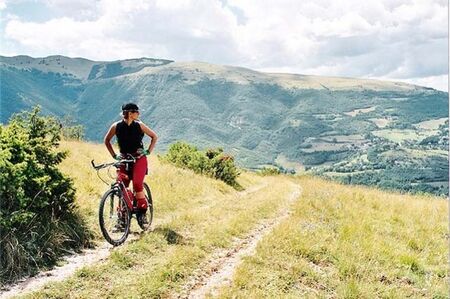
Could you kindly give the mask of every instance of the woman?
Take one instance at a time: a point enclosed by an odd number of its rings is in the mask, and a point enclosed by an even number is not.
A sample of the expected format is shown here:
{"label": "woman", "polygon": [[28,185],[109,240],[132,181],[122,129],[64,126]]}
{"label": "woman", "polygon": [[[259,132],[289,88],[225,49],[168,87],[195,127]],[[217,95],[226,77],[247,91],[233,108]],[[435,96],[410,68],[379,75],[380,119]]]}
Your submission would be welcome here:
{"label": "woman", "polygon": [[[134,156],[136,160],[130,173],[125,173],[125,166],[119,170],[130,178],[123,181],[128,188],[131,178],[133,182],[133,188],[136,193],[137,206],[140,211],[144,213],[147,209],[147,203],[145,196],[143,184],[145,176],[147,173],[147,157],[154,149],[157,139],[157,134],[142,122],[138,121],[139,115],[139,109],[137,105],[133,103],[129,103],[122,106],[122,113],[123,119],[112,124],[104,138],[104,142],[108,150],[112,157],[118,160],[125,158],[127,154]],[[119,144],[120,156],[116,154],[111,144],[111,140],[115,135]],[[144,151],[143,141],[144,133],[152,139],[148,149]]]}

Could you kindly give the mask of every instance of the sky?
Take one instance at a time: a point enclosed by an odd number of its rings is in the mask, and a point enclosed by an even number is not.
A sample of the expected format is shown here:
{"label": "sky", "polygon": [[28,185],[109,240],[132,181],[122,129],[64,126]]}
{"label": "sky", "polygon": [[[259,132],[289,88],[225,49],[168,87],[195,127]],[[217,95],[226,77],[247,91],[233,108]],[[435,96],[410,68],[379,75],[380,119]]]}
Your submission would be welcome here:
{"label": "sky", "polygon": [[169,59],[177,61],[202,61],[217,64],[240,66],[260,71],[379,79],[406,82],[448,91],[448,47],[448,0],[442,0],[206,0],[0,0],[0,56],[28,55],[34,57],[45,57],[51,55],[61,55],[106,61],[142,57]]}

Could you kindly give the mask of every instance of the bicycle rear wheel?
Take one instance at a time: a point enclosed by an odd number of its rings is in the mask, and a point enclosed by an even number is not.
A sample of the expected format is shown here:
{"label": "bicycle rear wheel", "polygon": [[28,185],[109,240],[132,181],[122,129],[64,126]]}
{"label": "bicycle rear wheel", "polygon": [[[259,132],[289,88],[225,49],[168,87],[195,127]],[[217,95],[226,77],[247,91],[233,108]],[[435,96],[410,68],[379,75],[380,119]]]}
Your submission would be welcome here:
{"label": "bicycle rear wheel", "polygon": [[130,230],[130,225],[131,213],[121,192],[116,189],[111,189],[104,194],[100,202],[99,211],[99,222],[102,233],[105,239],[112,245],[117,246],[123,243],[126,239]]}
{"label": "bicycle rear wheel", "polygon": [[137,217],[137,221],[142,230],[147,231],[151,226],[153,218],[153,203],[152,198],[151,191],[149,187],[146,183],[144,183],[144,187],[146,198],[148,203],[148,207],[146,213],[142,214],[138,212]]}

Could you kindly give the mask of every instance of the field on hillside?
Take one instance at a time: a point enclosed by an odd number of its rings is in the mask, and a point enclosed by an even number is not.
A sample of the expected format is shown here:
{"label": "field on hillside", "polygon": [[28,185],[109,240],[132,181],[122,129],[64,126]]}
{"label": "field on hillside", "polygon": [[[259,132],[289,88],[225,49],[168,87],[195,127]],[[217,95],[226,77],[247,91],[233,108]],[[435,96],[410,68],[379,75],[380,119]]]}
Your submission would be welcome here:
{"label": "field on hillside", "polygon": [[432,298],[448,298],[448,210],[446,201],[430,197],[406,196],[357,187],[343,186],[312,178],[305,177],[298,180],[303,189],[302,197],[294,204],[291,216],[274,229],[272,233],[260,242],[255,255],[249,257],[239,266],[233,279],[232,287],[222,288],[222,298],[281,298],[415,298],[419,297]]}
{"label": "field on hillside", "polygon": [[[255,229],[284,213],[285,217],[266,234],[258,244],[255,252],[244,258],[231,278],[230,285],[214,291],[212,297],[231,298],[317,297],[332,298],[386,298],[409,297],[446,298],[448,290],[447,255],[448,233],[448,211],[447,200],[438,197],[401,195],[363,187],[345,186],[308,176],[261,176],[244,171],[238,180],[245,191],[237,191],[224,183],[164,164],[154,156],[150,158],[150,173],[147,179],[154,196],[155,210],[154,231],[141,235],[137,234],[138,229],[134,227],[136,239],[127,241],[123,246],[113,249],[106,260],[80,269],[70,278],[62,282],[48,284],[45,288],[24,297],[33,298],[79,298],[108,297],[157,298],[176,297],[189,291],[189,285],[196,273],[203,272],[205,277],[209,276],[207,265],[217,253],[239,251],[238,241],[247,238]],[[74,178],[77,191],[77,202],[95,234],[98,242],[102,242],[97,222],[97,210],[100,197],[107,187],[97,177],[90,165],[91,158],[99,162],[111,160],[103,145],[75,142],[64,142],[62,147],[72,152],[61,166],[62,170]]]}

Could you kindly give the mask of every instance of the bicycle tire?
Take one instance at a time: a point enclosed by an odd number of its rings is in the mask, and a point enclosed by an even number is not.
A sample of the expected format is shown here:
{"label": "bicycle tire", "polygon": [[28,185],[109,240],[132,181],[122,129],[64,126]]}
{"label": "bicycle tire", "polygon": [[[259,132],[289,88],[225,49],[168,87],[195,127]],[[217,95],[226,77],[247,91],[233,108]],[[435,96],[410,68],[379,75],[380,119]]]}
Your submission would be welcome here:
{"label": "bicycle tire", "polygon": [[[130,231],[131,213],[128,207],[121,191],[117,189],[109,189],[102,197],[99,207],[99,224],[103,235],[107,242],[114,246],[121,245],[127,238]],[[119,218],[123,219],[123,232],[122,227],[119,229],[115,228],[118,224]],[[113,231],[116,229],[118,234]],[[109,215],[104,215],[109,213]]]}
{"label": "bicycle tire", "polygon": [[144,225],[141,217],[137,217],[137,220],[138,224],[142,230],[147,231],[151,226],[153,218],[153,203],[151,191],[148,185],[144,182],[144,188],[146,195],[148,203],[148,207],[144,217],[147,217],[147,223],[149,224]]}

